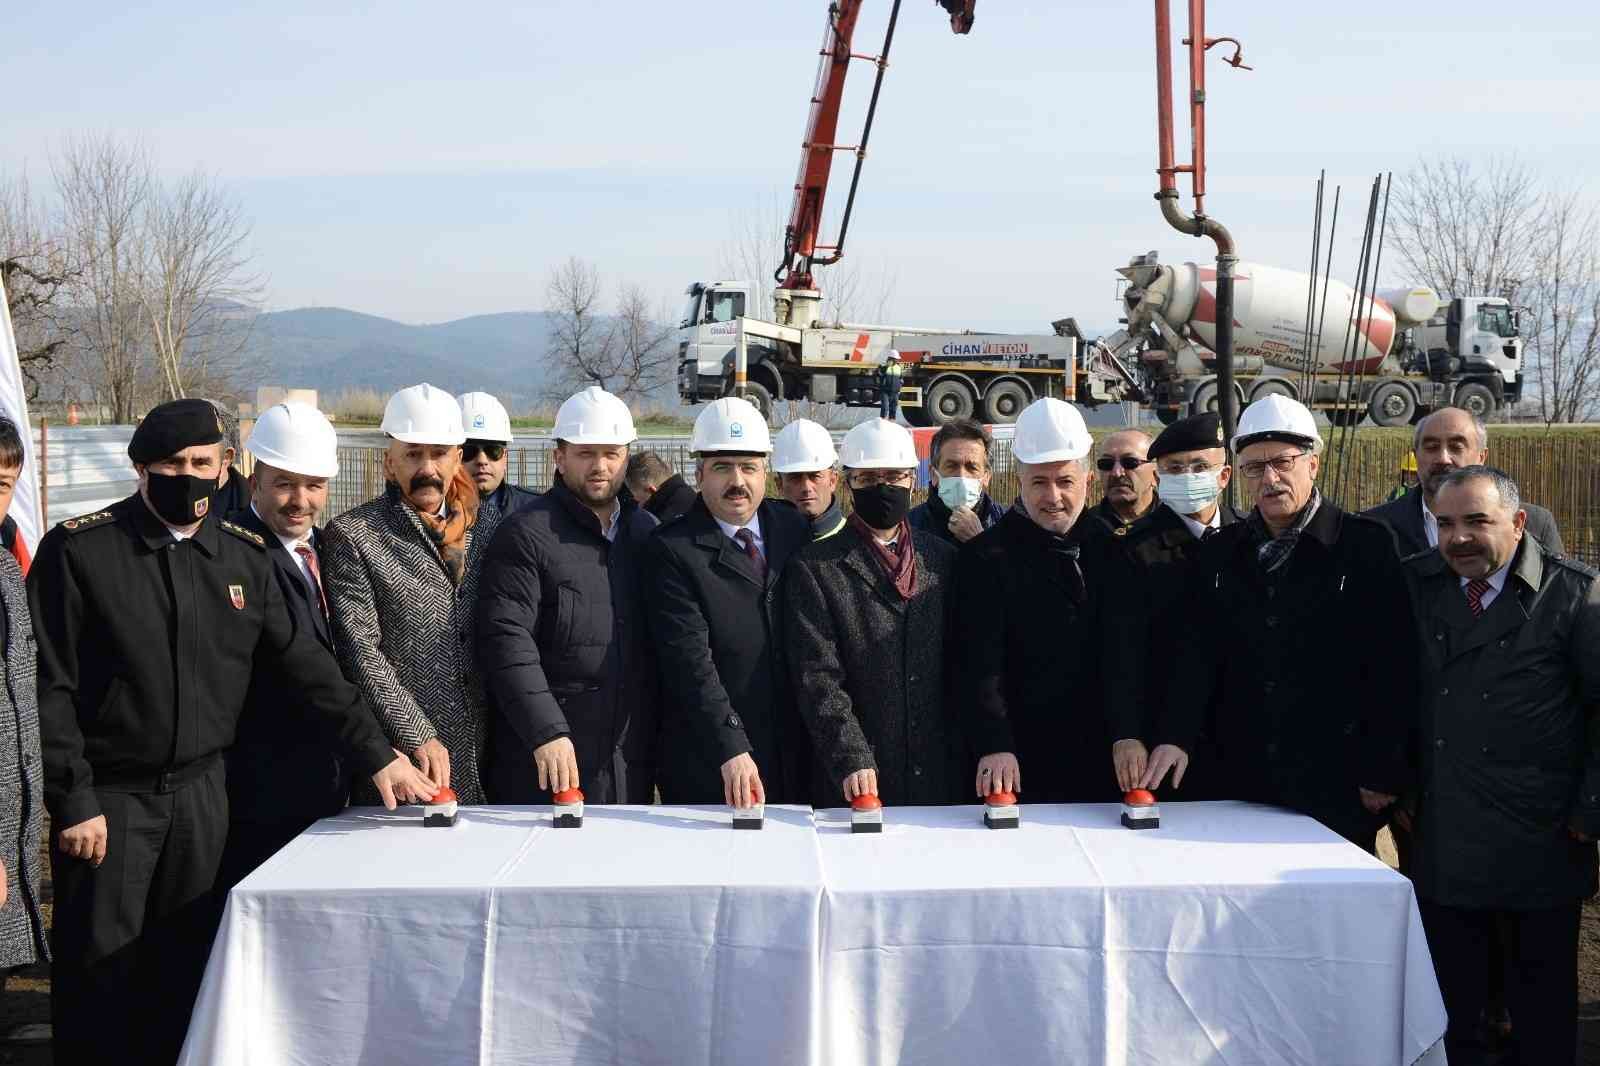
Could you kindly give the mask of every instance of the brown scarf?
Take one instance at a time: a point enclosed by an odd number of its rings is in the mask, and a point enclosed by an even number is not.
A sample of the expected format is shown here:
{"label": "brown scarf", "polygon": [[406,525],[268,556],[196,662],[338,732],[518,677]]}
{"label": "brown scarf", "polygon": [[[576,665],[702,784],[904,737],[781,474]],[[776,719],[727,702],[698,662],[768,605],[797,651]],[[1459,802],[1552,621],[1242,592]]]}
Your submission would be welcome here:
{"label": "brown scarf", "polygon": [[911,530],[907,520],[902,519],[892,548],[879,540],[877,533],[853,512],[848,521],[866,543],[872,556],[880,569],[890,580],[902,601],[909,601],[914,590],[916,571],[916,556]]}
{"label": "brown scarf", "polygon": [[417,512],[436,549],[452,583],[459,587],[466,573],[466,534],[476,523],[479,501],[477,486],[462,464],[458,469],[446,491],[444,517]]}

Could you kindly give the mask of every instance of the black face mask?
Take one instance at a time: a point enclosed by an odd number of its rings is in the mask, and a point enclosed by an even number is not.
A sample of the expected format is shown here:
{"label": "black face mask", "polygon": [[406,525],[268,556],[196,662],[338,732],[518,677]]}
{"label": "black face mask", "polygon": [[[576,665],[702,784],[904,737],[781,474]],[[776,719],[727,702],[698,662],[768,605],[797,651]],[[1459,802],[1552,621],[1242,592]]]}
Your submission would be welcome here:
{"label": "black face mask", "polygon": [[169,475],[146,471],[146,494],[151,507],[164,522],[172,526],[187,526],[202,520],[208,512],[212,495],[217,492],[219,487],[215,478],[208,479],[185,475]]}
{"label": "black face mask", "polygon": [[858,489],[852,488],[853,509],[872,529],[885,530],[897,528],[908,513],[910,502],[910,488],[902,485],[877,484]]}

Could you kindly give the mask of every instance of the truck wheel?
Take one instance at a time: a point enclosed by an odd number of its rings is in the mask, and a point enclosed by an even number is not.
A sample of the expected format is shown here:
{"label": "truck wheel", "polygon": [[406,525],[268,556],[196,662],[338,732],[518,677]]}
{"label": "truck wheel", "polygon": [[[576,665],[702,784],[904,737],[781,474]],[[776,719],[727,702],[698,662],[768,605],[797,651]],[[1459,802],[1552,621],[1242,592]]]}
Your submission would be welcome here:
{"label": "truck wheel", "polygon": [[[1219,413],[1218,397],[1219,393],[1218,384],[1214,378],[1201,383],[1194,391],[1189,412],[1190,416],[1208,413]],[[1235,414],[1242,412],[1245,406],[1243,391],[1236,383],[1234,387],[1235,399]]]}
{"label": "truck wheel", "polygon": [[770,423],[772,415],[774,403],[772,395],[769,389],[761,383],[747,379],[745,395],[745,399],[757,407],[763,417]]}
{"label": "truck wheel", "polygon": [[1386,427],[1397,427],[1410,425],[1416,408],[1416,400],[1410,389],[1403,384],[1391,381],[1380,384],[1370,396],[1368,413],[1375,425]]}
{"label": "truck wheel", "polygon": [[1454,405],[1464,409],[1480,418],[1487,420],[1495,414],[1495,403],[1493,393],[1488,387],[1478,383],[1469,383],[1457,388],[1454,397]]}
{"label": "truck wheel", "polygon": [[1270,395],[1280,395],[1292,400],[1298,400],[1298,392],[1293,384],[1276,378],[1269,378],[1259,382],[1252,390],[1250,394],[1250,402],[1254,403]]}
{"label": "truck wheel", "polygon": [[1024,384],[1014,379],[1000,379],[989,385],[984,396],[984,419],[991,424],[1013,424],[1021,412],[1031,401],[1031,394]]}
{"label": "truck wheel", "polygon": [[946,377],[935,381],[924,393],[924,409],[930,419],[931,424],[942,425],[955,420],[974,417],[977,399],[972,390],[965,382],[955,377]]}

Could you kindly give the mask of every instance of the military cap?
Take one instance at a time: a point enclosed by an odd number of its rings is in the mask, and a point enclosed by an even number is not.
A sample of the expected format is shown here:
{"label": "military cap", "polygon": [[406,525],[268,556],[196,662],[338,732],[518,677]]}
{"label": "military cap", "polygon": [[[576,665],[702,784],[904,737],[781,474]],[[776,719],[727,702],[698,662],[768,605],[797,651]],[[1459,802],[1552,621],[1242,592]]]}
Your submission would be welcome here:
{"label": "military cap", "polygon": [[215,444],[224,439],[225,431],[220,415],[211,401],[200,398],[189,398],[167,402],[152,409],[138,425],[128,447],[128,456],[135,464],[150,464],[167,458],[190,446]]}
{"label": "military cap", "polygon": [[1148,451],[1148,457],[1153,460],[1174,453],[1223,448],[1225,444],[1220,416],[1213,411],[1177,420],[1167,427],[1155,438]]}

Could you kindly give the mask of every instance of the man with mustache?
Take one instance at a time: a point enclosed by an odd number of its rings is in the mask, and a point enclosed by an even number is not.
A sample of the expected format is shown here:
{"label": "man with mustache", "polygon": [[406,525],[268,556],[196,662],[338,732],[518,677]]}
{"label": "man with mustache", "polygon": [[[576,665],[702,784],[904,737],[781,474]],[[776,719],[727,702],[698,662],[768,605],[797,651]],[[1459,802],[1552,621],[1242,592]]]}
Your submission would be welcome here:
{"label": "man with mustache", "polygon": [[485,559],[477,609],[477,659],[492,706],[487,792],[494,803],[548,803],[552,793],[580,787],[589,803],[651,803],[658,724],[656,663],[645,623],[640,561],[643,545],[657,524],[623,486],[630,446],[636,438],[631,412],[620,399],[593,385],[562,403],[554,425],[556,479],[547,492],[501,524]]}
{"label": "man with mustache", "polygon": [[[1422,482],[1401,497],[1365,512],[1394,529],[1402,557],[1434,548],[1439,544],[1438,527],[1432,507],[1440,485],[1453,471],[1487,462],[1488,452],[1487,425],[1477,416],[1461,408],[1449,407],[1439,409],[1417,423],[1414,434],[1414,450]],[[1564,555],[1564,547],[1553,515],[1546,509],[1523,500],[1522,507],[1527,514],[1526,531],[1538,539],[1541,545],[1555,555]]]}
{"label": "man with mustache", "polygon": [[726,803],[740,809],[760,803],[805,802],[804,732],[794,708],[792,687],[784,666],[778,587],[784,570],[795,553],[812,539],[808,522],[793,509],[765,500],[770,440],[764,417],[746,400],[729,397],[712,402],[697,418],[691,438],[700,493],[691,510],[659,528],[646,547],[647,609],[660,663],[664,699],[659,780],[663,801],[686,804]]}
{"label": "man with mustache", "polygon": [[1142,787],[1156,788],[1171,774],[1178,787],[1197,739],[1211,722],[1229,797],[1274,804],[1301,811],[1370,852],[1384,811],[1405,784],[1406,711],[1417,693],[1416,640],[1393,534],[1374,519],[1347,513],[1322,497],[1315,486],[1322,442],[1309,409],[1288,397],[1272,395],[1252,403],[1242,415],[1233,445],[1239,471],[1255,505],[1245,521],[1226,526],[1204,541],[1190,571],[1188,625],[1171,651],[1173,664]]}
{"label": "man with mustache", "polygon": [[1103,481],[1103,497],[1092,513],[1112,531],[1124,530],[1155,507],[1156,499],[1156,475],[1154,465],[1147,456],[1152,439],[1148,434],[1136,429],[1116,431],[1104,438],[1098,446],[1095,465]]}
{"label": "man with mustache", "polygon": [[831,435],[822,425],[808,419],[797,419],[787,424],[778,434],[774,446],[773,464],[783,497],[810,522],[813,540],[822,540],[834,536],[845,528],[845,520],[837,495],[839,476],[836,468],[838,459]]}
{"label": "man with mustache", "polygon": [[62,522],[44,537],[27,580],[39,699],[46,805],[52,819],[54,1056],[57,1063],[173,1062],[178,1056],[215,927],[214,888],[229,826],[224,751],[231,745],[252,679],[264,672],[287,678],[296,699],[276,710],[331,738],[355,771],[371,780],[387,805],[430,797],[436,785],[393,751],[359,693],[288,608],[264,537],[213,512],[224,430],[211,403],[187,398],[153,408],[137,428],[127,450],[140,480],[137,492],[108,509]]}
{"label": "man with mustache", "polygon": [[[425,383],[397,391],[387,404],[381,427],[390,440],[384,457],[386,493],[339,516],[329,524],[324,539],[325,585],[339,658],[345,672],[364,693],[392,742],[443,787],[453,788],[462,804],[484,803],[479,760],[487,733],[487,707],[474,657],[474,619],[482,557],[502,517],[492,502],[483,500],[462,462],[463,429],[460,406],[451,394]],[[356,802],[370,802],[370,792],[358,790]]]}
{"label": "man with mustache", "polygon": [[[293,679],[260,669],[254,675],[234,744],[226,756],[229,815],[228,838],[217,883],[223,893],[318,819],[338,813],[349,801],[350,773],[328,740],[313,733],[299,715],[284,713],[299,700]],[[248,480],[252,502],[229,518],[260,537],[273,564],[273,574],[297,624],[332,658],[335,648],[322,579],[322,533],[316,524],[327,504],[331,479],[338,474],[336,430],[315,407],[290,401],[271,407],[258,418],[246,445],[256,462]]]}
{"label": "man with mustache", "polygon": [[[1518,1062],[1560,1065],[1575,1063],[1578,941],[1581,902],[1597,891],[1596,837],[1600,835],[1600,588],[1593,569],[1561,559],[1530,535],[1517,485],[1500,470],[1475,464],[1451,472],[1436,485],[1430,506],[1438,523],[1439,549],[1413,555],[1404,562],[1420,625],[1423,698],[1418,732],[1423,774],[1404,804],[1415,833],[1412,877],[1449,1020],[1446,1050],[1452,1061],[1476,1061],[1478,1021],[1492,985],[1505,973],[1505,998],[1517,1023]],[[1504,967],[1491,948],[1504,944]]]}
{"label": "man with mustache", "polygon": [[963,745],[946,706],[945,647],[956,548],[930,532],[913,530],[906,520],[918,459],[910,431],[892,422],[877,418],[859,423],[846,434],[841,447],[854,505],[845,529],[833,538],[813,543],[790,565],[785,592],[786,641],[790,671],[815,754],[814,805],[845,806],[860,795],[879,796],[886,805],[945,805],[962,800]]}
{"label": "man with mustache", "polygon": [[1019,497],[1000,521],[960,549],[952,603],[982,607],[953,613],[956,702],[971,750],[980,757],[973,780],[975,796],[1008,791],[1035,802],[1100,802],[1116,797],[1115,783],[1104,756],[1111,743],[1102,708],[1102,672],[1098,665],[1106,612],[1105,558],[1111,538],[1084,506],[1091,475],[1086,462],[1093,442],[1076,406],[1047,397],[1031,404],[1017,419],[1012,451],[1018,463]]}
{"label": "man with mustache", "polygon": [[537,492],[511,483],[508,479],[509,447],[513,440],[510,418],[505,408],[495,396],[485,392],[468,392],[457,397],[467,438],[462,449],[463,465],[477,486],[481,498],[490,501],[503,517],[513,514],[537,498]]}

